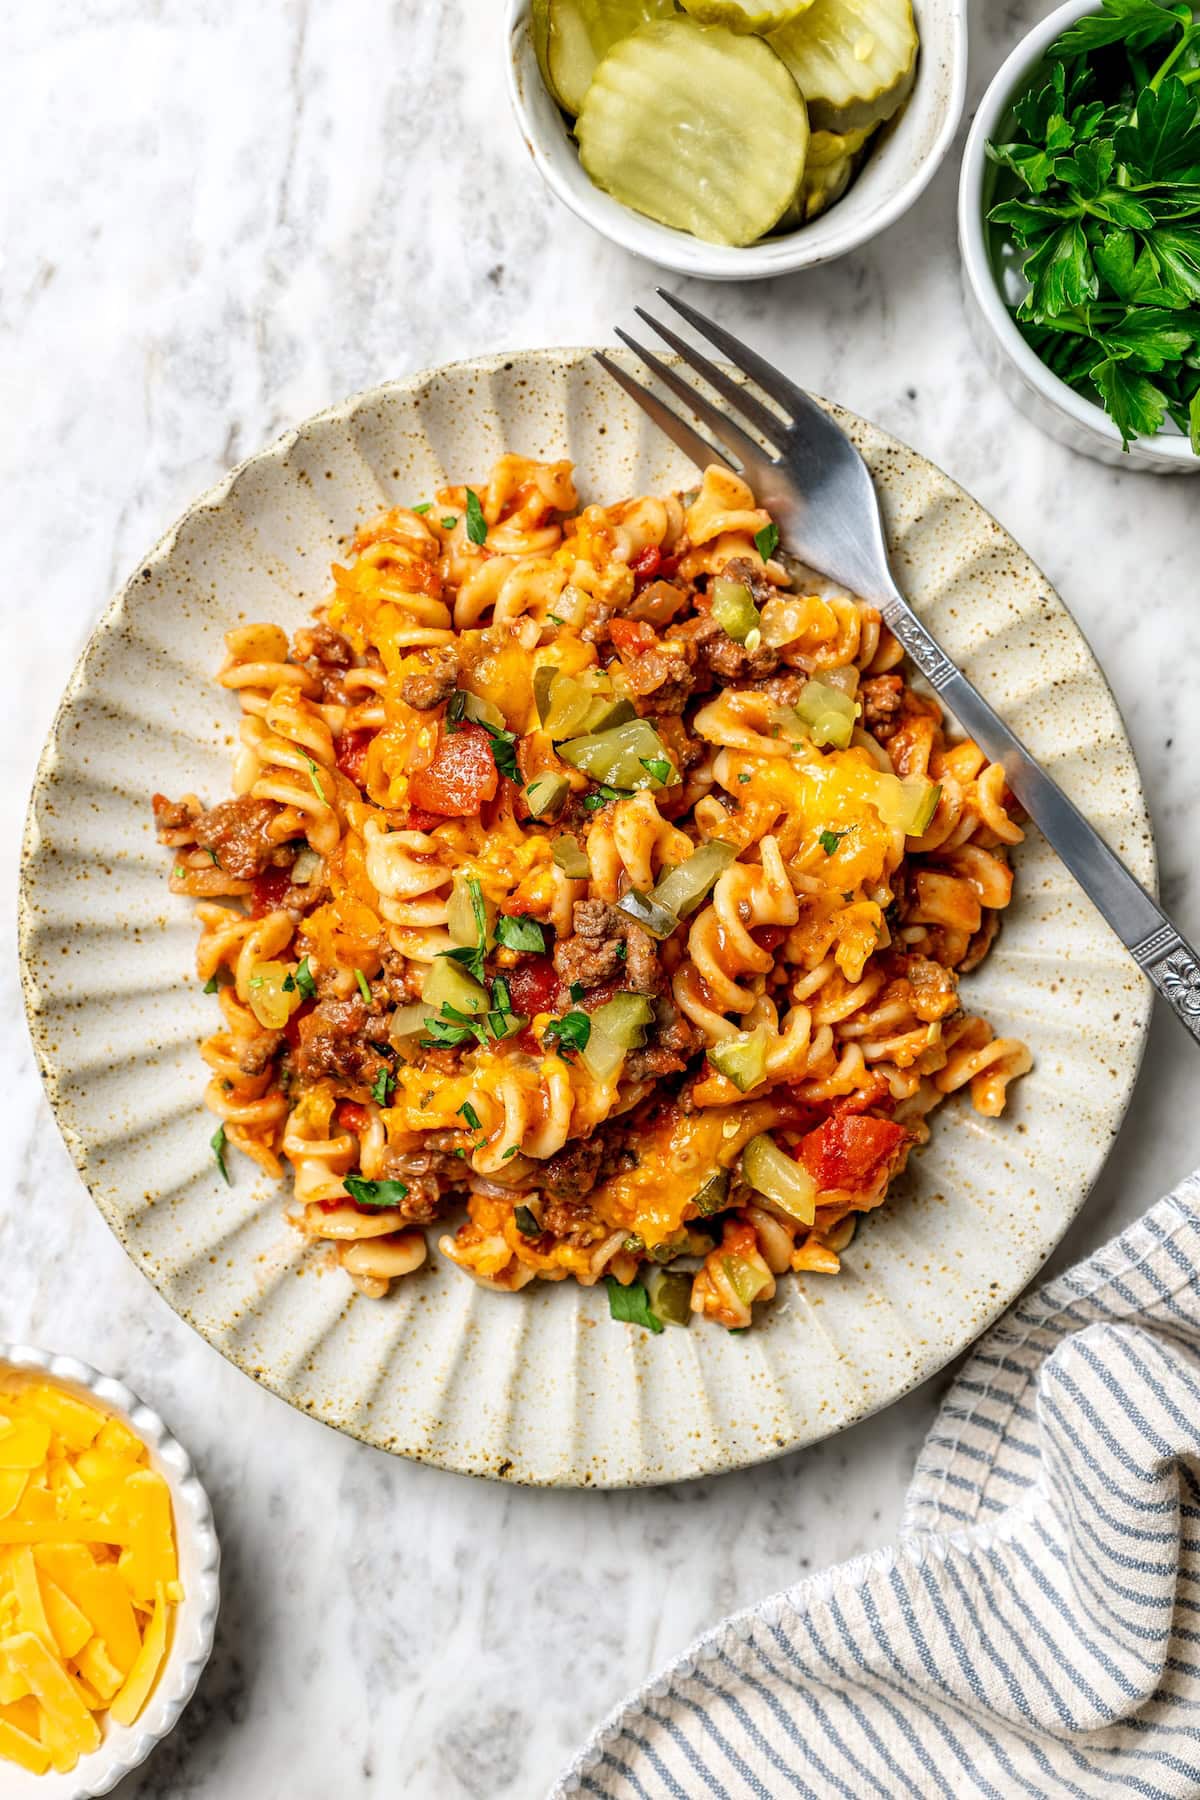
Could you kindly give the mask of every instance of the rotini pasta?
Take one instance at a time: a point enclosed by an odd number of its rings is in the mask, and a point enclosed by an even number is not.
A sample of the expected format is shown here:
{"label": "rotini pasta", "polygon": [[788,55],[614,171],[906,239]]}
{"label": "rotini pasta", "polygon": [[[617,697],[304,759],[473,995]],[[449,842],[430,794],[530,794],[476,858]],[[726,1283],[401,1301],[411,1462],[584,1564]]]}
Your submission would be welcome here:
{"label": "rotini pasta", "polygon": [[202,1047],[221,1172],[230,1146],[294,1184],[293,1224],[371,1298],[426,1261],[425,1227],[465,1206],[465,1220],[439,1240],[444,1256],[487,1287],[513,1292],[534,1280],[609,1281],[614,1314],[656,1329],[698,1313],[740,1330],[788,1272],[835,1273],[861,1214],[881,1204],[939,1102],[962,1089],[981,1114],[998,1115],[1030,1052],[961,1007],[957,979],[983,959],[1013,890],[1008,851],[1022,836],[1000,768],[945,732],[939,706],[906,683],[900,649],[874,607],[788,572],[772,520],[740,477],[714,466],[691,493],[579,507],[571,467],[505,456],[483,488],[444,487],[434,503],[394,509],[361,529],[314,622],[288,638],[274,623],[231,629],[219,681],[242,705],[232,798],[206,809],[195,795],[154,801],[160,839],[173,852],[172,891],[196,899],[199,975],[222,1015]]}

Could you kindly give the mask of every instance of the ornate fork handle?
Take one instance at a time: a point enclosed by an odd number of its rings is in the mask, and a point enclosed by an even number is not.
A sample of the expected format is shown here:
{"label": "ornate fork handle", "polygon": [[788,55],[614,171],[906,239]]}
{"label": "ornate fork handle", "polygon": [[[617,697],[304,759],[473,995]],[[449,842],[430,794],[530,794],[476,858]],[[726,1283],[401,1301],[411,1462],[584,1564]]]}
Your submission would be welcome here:
{"label": "ornate fork handle", "polygon": [[884,620],[922,673],[990,760],[1003,764],[1008,785],[1073,875],[1194,1038],[1200,1043],[1200,957],[1154,900],[944,652],[896,589],[881,602]]}

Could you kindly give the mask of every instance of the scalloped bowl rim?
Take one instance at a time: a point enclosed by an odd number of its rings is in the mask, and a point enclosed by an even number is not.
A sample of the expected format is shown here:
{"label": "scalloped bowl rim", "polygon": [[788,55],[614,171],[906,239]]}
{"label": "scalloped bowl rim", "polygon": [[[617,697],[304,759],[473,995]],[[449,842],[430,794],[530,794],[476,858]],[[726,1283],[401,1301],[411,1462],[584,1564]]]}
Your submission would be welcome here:
{"label": "scalloped bowl rim", "polygon": [[[286,1386],[281,1376],[232,1344],[215,1341],[182,1299],[153,1277],[133,1250],[124,1216],[100,1191],[89,1169],[88,1145],[63,1114],[57,1064],[39,1035],[37,985],[30,961],[36,928],[26,890],[41,838],[36,814],[40,796],[51,784],[64,712],[86,687],[89,660],[138,583],[140,572],[168,559],[183,528],[200,512],[220,509],[249,470],[282,460],[318,426],[351,421],[356,412],[392,395],[407,401],[441,377],[498,375],[517,366],[544,373],[591,361],[595,346],[552,347],[465,358],[365,388],[291,426],[219,478],[177,517],[104,607],[71,672],[40,757],[27,814],[22,849],[19,909],[20,967],[27,1014],[35,1055],[55,1118],[83,1180],[110,1229],[177,1314],[235,1366],[296,1409],[367,1444],[463,1473],[533,1485],[623,1488],[700,1477],[768,1461],[855,1424],[887,1406],[939,1370],[994,1321],[1040,1267],[1084,1205],[1106,1159],[1130,1099],[1143,1058],[1151,1015],[1150,989],[1139,979],[1134,984],[1130,1030],[1115,1057],[1121,1064],[1119,1090],[1109,1101],[1110,1134],[1052,1239],[1038,1247],[1024,1240],[1019,1274],[1007,1289],[981,1307],[968,1337],[938,1347],[881,1398],[871,1398],[819,1429],[748,1450],[715,1434],[713,1443],[681,1470],[665,1475],[653,1469],[550,1472],[529,1453],[505,1457],[500,1464],[476,1451],[398,1445],[358,1418],[330,1417]],[[1056,591],[1017,544],[1016,549],[1043,583],[1069,626],[1088,669],[1112,707],[1133,778],[1147,885],[1156,884],[1156,853],[1140,772],[1112,690],[1077,623]],[[868,422],[847,416],[877,435],[889,452],[903,451],[1012,543],[990,514],[935,464]]]}
{"label": "scalloped bowl rim", "polygon": [[220,1550],[209,1498],[188,1452],[157,1413],[121,1379],[107,1374],[77,1357],[20,1344],[0,1342],[0,1370],[45,1376],[58,1383],[89,1392],[143,1440],[170,1489],[182,1568],[186,1555],[196,1566],[172,1621],[172,1638],[165,1663],[142,1713],[131,1727],[113,1727],[105,1715],[101,1747],[80,1759],[72,1772],[33,1776],[7,1763],[0,1764],[0,1777],[5,1795],[43,1795],[48,1800],[98,1800],[140,1765],[177,1725],[211,1656],[220,1602]]}

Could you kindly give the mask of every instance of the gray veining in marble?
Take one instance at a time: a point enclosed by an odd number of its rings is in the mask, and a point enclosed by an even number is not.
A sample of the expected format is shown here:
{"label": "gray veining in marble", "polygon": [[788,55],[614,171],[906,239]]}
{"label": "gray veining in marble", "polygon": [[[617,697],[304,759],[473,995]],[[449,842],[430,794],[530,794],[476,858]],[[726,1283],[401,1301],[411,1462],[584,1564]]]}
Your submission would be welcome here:
{"label": "gray veining in marble", "polygon": [[[361,385],[474,351],[606,339],[657,276],[580,225],[543,191],[507,113],[499,0],[68,0],[0,9],[0,120],[4,218],[0,275],[0,516],[7,562],[0,597],[8,678],[1,730],[5,940],[11,945],[15,850],[33,765],[70,665],[111,588],[195,492],[282,427]],[[319,1800],[380,1794],[472,1800],[538,1795],[583,1733],[634,1683],[718,1616],[815,1567],[886,1540],[940,1383],[835,1441],[763,1469],[664,1491],[619,1495],[511,1491],[391,1460],[320,1428],[268,1397],[193,1337],[127,1263],[85,1195],[48,1114],[32,1064],[7,947],[0,1076],[10,1104],[11,1192],[0,1214],[0,1334],[75,1352],[124,1375],[158,1405],[203,1465],[224,1541],[226,1600],[215,1658],[177,1735],[121,1793],[142,1800]],[[812,274],[761,286],[690,291],[806,383],[871,417],[945,467],[1005,522],[1056,582],[1097,650],[1129,724],[1156,815],[1166,901],[1194,941],[1200,934],[1191,677],[1200,677],[1200,623],[1194,605],[1195,486],[1107,471],[1040,437],[998,394],[970,347],[959,303],[953,223],[956,152],[913,212],[865,251]],[[1194,1051],[1171,1019],[1159,1016],[1127,1127],[1095,1196],[1056,1261],[1090,1250],[1200,1159]],[[1033,0],[973,0],[972,96],[1020,32],[1049,9]]]}

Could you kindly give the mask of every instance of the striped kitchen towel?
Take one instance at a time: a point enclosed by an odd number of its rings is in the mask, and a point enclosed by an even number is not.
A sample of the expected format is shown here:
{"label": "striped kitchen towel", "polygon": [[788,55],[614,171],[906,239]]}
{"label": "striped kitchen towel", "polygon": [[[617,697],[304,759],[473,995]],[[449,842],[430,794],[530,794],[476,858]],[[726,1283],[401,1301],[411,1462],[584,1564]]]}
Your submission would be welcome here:
{"label": "striped kitchen towel", "polygon": [[1053,1796],[1183,1800],[1200,1795],[1200,1172],[1116,1241],[1020,1303],[981,1343],[951,1390],[920,1457],[897,1544],[809,1578],[720,1624],[610,1716],[553,1791],[635,1800],[804,1796],[806,1800]]}

